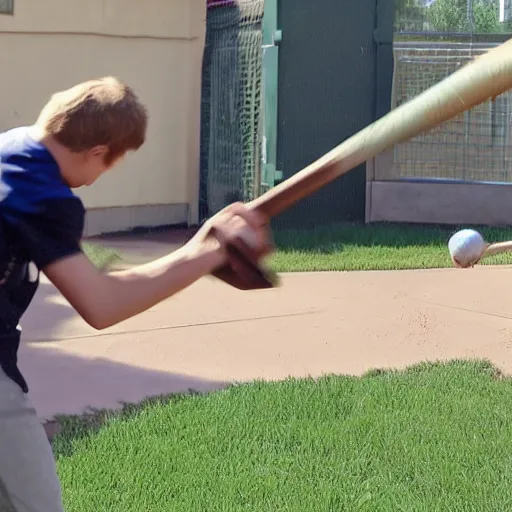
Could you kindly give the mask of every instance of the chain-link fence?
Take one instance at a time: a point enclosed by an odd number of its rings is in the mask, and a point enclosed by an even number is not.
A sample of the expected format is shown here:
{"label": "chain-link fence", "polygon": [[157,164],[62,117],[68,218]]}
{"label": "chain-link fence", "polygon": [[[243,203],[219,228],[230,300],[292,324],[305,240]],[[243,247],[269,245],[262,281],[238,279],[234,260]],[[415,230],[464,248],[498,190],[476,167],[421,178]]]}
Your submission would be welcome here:
{"label": "chain-link fence", "polygon": [[214,0],[208,4],[206,42],[203,69],[201,148],[200,218],[204,220],[235,200],[247,201],[253,199],[258,190],[261,143],[260,119],[262,51],[262,24],[264,0],[238,0],[234,1]]}
{"label": "chain-link fence", "polygon": [[[394,69],[392,104],[393,109],[406,102],[450,75],[476,57],[508,38],[510,7],[512,0],[398,0],[395,20]],[[486,182],[512,182],[512,140],[510,132],[512,124],[512,93],[508,92],[468,111],[428,132],[396,146],[394,150],[394,164],[392,172],[376,173],[379,180],[407,179],[439,179]]]}
{"label": "chain-link fence", "polygon": [[0,0],[0,14],[12,14],[13,12],[13,0]]}
{"label": "chain-link fence", "polygon": [[[512,140],[510,134],[512,123],[512,93],[508,92],[491,101],[482,104],[466,112],[428,132],[396,146],[394,152],[394,167],[393,176],[387,176],[388,179],[407,178],[447,179],[473,181],[512,182]],[[393,95],[393,107],[399,106],[446,77],[488,49],[491,45],[479,44],[444,44],[434,45],[428,44],[394,43],[395,67]]]}

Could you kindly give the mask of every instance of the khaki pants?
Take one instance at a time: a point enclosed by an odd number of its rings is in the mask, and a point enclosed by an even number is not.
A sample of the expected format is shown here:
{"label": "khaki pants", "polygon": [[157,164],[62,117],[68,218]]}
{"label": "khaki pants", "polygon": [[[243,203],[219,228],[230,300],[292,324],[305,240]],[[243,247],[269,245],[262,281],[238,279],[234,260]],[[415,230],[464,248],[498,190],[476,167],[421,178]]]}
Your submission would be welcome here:
{"label": "khaki pants", "polygon": [[60,486],[56,471],[56,466],[50,444],[34,408],[19,386],[6,376],[0,368],[0,512],[63,512]]}

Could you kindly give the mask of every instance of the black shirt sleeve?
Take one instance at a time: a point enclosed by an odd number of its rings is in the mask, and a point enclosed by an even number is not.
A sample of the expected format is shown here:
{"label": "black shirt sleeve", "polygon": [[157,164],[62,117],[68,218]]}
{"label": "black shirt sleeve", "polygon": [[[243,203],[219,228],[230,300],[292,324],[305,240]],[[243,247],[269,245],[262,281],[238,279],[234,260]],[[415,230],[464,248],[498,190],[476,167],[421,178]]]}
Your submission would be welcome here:
{"label": "black shirt sleeve", "polygon": [[84,208],[79,198],[75,197],[61,197],[41,200],[31,206],[29,211],[12,211],[5,212],[4,217],[17,245],[22,251],[27,259],[35,263],[40,270],[62,258],[81,252],[81,241],[84,224]]}

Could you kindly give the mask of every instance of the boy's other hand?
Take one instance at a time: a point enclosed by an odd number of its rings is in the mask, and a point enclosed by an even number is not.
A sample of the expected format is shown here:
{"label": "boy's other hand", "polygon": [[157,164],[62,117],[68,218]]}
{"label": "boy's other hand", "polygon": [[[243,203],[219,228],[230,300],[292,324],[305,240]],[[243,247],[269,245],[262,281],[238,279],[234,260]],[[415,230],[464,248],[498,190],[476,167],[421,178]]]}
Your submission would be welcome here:
{"label": "boy's other hand", "polygon": [[212,244],[219,248],[224,263],[236,264],[229,257],[229,246],[233,247],[248,257],[248,259],[255,263],[273,251],[273,245],[270,230],[268,226],[268,218],[256,211],[250,209],[244,204],[239,202],[231,204],[209,219],[189,242],[191,248],[208,247]]}

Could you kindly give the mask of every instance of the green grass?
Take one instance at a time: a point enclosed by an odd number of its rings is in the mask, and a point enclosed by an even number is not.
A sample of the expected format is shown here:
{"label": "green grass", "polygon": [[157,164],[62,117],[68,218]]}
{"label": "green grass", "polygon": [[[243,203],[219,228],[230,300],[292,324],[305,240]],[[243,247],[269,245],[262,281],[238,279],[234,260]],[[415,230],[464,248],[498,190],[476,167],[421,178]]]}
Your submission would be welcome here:
{"label": "green grass", "polygon": [[[447,244],[451,235],[460,228],[432,227],[390,224],[340,224],[327,227],[300,230],[277,230],[274,234],[276,246],[276,251],[268,260],[269,267],[276,272],[338,271],[379,270],[395,270],[451,267]],[[115,251],[97,244],[84,243],[84,251],[98,267],[104,268],[119,259],[121,255]],[[477,228],[489,242],[512,240],[512,228]],[[512,254],[502,254],[483,260],[481,265],[512,264]]]}
{"label": "green grass", "polygon": [[399,512],[465,511],[492,512],[512,510],[512,380],[503,378],[488,362],[457,362],[416,366],[402,372],[373,372],[362,378],[328,376],[318,380],[288,380],[277,383],[256,383],[232,387],[216,393],[151,401],[141,407],[87,419],[65,418],[62,432],[54,443],[67,512],[262,511],[351,511]]}
{"label": "green grass", "polygon": [[[276,231],[275,236],[277,251],[269,260],[269,267],[277,272],[336,271],[421,269],[451,267],[447,244],[450,237],[459,228],[427,227],[387,224],[361,225],[342,224],[333,226],[300,231]],[[477,228],[489,242],[512,240],[512,228]],[[502,254],[483,260],[481,264],[512,264],[512,254]]]}
{"label": "green grass", "polygon": [[104,268],[111,264],[115,261],[120,257],[119,253],[113,249],[107,248],[99,244],[84,243],[82,244],[84,252],[92,262],[95,265],[100,268]]}

